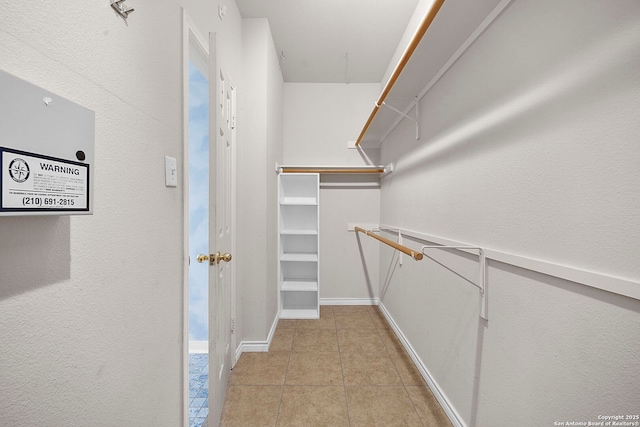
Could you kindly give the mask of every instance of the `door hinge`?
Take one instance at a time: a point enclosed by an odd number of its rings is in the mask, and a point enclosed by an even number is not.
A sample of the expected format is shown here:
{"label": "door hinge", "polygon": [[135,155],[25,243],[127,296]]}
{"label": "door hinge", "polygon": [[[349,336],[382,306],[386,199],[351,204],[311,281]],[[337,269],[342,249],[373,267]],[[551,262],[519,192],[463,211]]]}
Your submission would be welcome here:
{"label": "door hinge", "polygon": [[237,319],[233,318],[231,320],[231,333],[234,333],[235,332],[236,324],[236,320]]}

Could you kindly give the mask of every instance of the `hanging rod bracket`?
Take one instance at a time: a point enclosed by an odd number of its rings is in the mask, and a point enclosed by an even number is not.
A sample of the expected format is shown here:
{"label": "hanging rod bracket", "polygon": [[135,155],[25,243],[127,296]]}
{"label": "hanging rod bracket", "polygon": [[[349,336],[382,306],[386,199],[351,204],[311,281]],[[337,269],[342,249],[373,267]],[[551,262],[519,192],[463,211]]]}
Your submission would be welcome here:
{"label": "hanging rod bracket", "polygon": [[410,256],[417,261],[421,260],[424,256],[422,252],[417,252],[412,249],[375,234],[371,231],[358,226],[354,226],[354,231],[362,233],[379,241],[397,250]]}
{"label": "hanging rod bracket", "polygon": [[126,0],[111,0],[111,6],[122,18],[126,20],[128,17],[129,13],[133,12],[135,10],[134,8],[130,8],[126,5],[124,4]]}
{"label": "hanging rod bracket", "polygon": [[420,140],[420,125],[419,127],[420,110],[419,106],[420,106],[419,98],[416,96],[408,108],[415,106],[415,118],[410,116],[403,112],[391,106],[384,101],[379,106],[376,102],[376,107],[385,106],[390,109],[404,117],[414,122],[416,129],[416,140]]}
{"label": "hanging rod bracket", "polygon": [[481,299],[480,314],[481,318],[488,321],[488,314],[487,305],[488,301],[487,296],[486,263],[486,257],[483,249],[479,247],[467,246],[430,245],[426,245],[421,248],[423,254],[425,253],[425,249],[454,249],[466,251],[467,250],[478,250],[479,261],[478,284],[471,282],[474,286],[479,287]]}

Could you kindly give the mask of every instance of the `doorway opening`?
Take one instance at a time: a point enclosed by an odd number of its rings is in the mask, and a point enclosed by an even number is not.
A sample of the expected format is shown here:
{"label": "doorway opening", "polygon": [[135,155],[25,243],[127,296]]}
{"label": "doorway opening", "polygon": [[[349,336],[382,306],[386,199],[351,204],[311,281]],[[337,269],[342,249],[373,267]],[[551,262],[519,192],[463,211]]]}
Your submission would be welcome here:
{"label": "doorway opening", "polygon": [[[209,81],[201,72],[191,59],[189,65],[189,222],[189,255],[194,261],[199,253],[208,253],[209,247],[209,94]],[[189,270],[189,353],[208,353],[208,338],[209,334],[208,315],[208,294],[209,270],[191,262]]]}
{"label": "doorway opening", "polygon": [[184,425],[199,427],[206,421],[209,409],[209,269],[198,262],[198,254],[209,254],[210,195],[209,174],[209,124],[210,120],[209,57],[207,41],[199,35],[185,12],[184,74],[185,78],[184,88],[185,140],[184,152],[185,156],[185,251],[188,255],[185,270],[185,320],[186,350],[184,408]]}
{"label": "doorway opening", "polygon": [[[209,246],[209,91],[208,72],[202,73],[191,58],[189,62],[189,184],[189,257],[194,260],[198,254],[208,253]],[[189,426],[201,426],[208,415],[209,380],[208,376],[209,360],[209,322],[209,269],[192,263],[189,267],[189,315]]]}

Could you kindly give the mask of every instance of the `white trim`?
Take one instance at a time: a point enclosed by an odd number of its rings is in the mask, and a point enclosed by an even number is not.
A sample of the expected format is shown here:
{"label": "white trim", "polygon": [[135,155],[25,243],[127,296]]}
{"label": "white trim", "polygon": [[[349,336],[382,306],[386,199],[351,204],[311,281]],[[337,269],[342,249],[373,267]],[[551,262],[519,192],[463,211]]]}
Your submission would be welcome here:
{"label": "white trim", "polygon": [[280,313],[280,319],[307,319],[311,320],[319,318],[318,304],[315,308],[311,309],[282,309]]}
{"label": "white trim", "polygon": [[355,232],[355,227],[358,226],[365,229],[365,230],[378,232],[380,231],[379,226],[378,224],[368,223],[348,223],[347,226],[347,231],[350,232]]}
{"label": "white trim", "polygon": [[[503,263],[588,286],[640,300],[640,282],[628,279],[613,276],[602,273],[585,270],[569,266],[515,254],[508,253],[483,247],[486,258]],[[380,224],[380,229],[395,233],[401,232],[405,236],[409,236],[422,241],[434,243],[441,245],[468,246],[477,246],[410,230],[402,229],[390,225]]]}
{"label": "white trim", "polygon": [[377,298],[320,298],[320,305],[379,305],[381,301]]}
{"label": "white trim", "polygon": [[[385,171],[380,173],[386,173],[387,169],[388,170],[392,171],[392,165],[325,165],[280,165],[276,162],[275,169],[278,174],[283,173],[283,169],[289,168],[293,169],[310,170],[324,169],[343,170],[355,169],[365,171],[371,171],[381,169]],[[329,174],[334,174],[337,172],[314,172],[316,171],[310,173]],[[301,171],[296,173],[307,173],[302,171]]]}
{"label": "white trim", "polygon": [[242,341],[238,346],[235,353],[235,360],[234,365],[240,357],[244,352],[268,352],[279,321],[279,316],[277,315],[274,320],[266,341]]}
{"label": "white trim", "polygon": [[460,415],[456,410],[424,364],[419,357],[409,342],[384,306],[383,302],[379,302],[379,307],[389,324],[416,366],[419,371],[451,422],[456,427],[467,427]]}
{"label": "white trim", "polygon": [[[231,170],[231,209],[230,213],[231,217],[231,238],[232,242],[231,246],[232,254],[237,254],[237,192],[237,148],[238,104],[237,88],[232,79],[228,80],[232,96],[232,135]],[[238,336],[239,321],[236,308],[237,287],[237,262],[231,266],[231,315],[234,326],[231,336],[231,348],[236,347]],[[234,366],[237,359],[231,361],[231,365]]]}
{"label": "white trim", "polygon": [[[207,37],[204,37],[197,27],[195,23],[184,9],[184,20],[188,27],[188,31],[193,35],[194,39],[200,46],[208,56],[209,54],[209,41]],[[186,78],[188,78],[188,74],[187,72]],[[188,63],[187,68],[188,70]]]}
{"label": "white trim", "polygon": [[380,188],[380,183],[377,181],[373,182],[320,182],[320,189],[341,188]]}
{"label": "white trim", "polygon": [[242,341],[237,350],[236,351],[236,360],[239,360],[240,356],[245,352],[268,352],[270,344],[270,341]]}
{"label": "white trim", "polygon": [[183,173],[182,187],[183,195],[183,267],[183,281],[182,285],[183,293],[183,344],[182,389],[182,426],[187,427],[189,424],[189,415],[188,411],[189,395],[189,358],[188,305],[188,278],[189,256],[188,245],[189,225],[188,220],[189,214],[188,195],[188,191],[186,191],[188,179],[188,80],[188,66],[190,21],[186,9],[182,8],[183,31],[182,38],[183,60],[182,68],[183,70],[183,134],[183,163],[182,167]]}
{"label": "white trim", "polygon": [[208,341],[189,341],[189,354],[208,354],[209,352],[209,346]]}

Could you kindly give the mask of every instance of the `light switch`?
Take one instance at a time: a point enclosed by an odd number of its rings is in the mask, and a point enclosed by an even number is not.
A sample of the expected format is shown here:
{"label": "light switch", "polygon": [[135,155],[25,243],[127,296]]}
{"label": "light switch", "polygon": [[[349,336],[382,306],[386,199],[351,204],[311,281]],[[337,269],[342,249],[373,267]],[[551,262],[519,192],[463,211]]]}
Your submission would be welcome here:
{"label": "light switch", "polygon": [[176,159],[171,157],[165,156],[165,185],[168,187],[177,187],[177,163]]}

